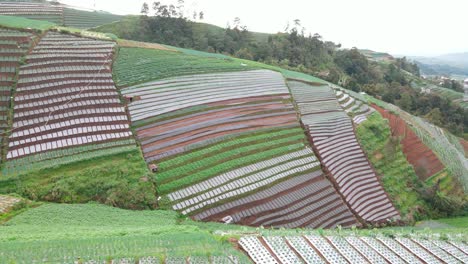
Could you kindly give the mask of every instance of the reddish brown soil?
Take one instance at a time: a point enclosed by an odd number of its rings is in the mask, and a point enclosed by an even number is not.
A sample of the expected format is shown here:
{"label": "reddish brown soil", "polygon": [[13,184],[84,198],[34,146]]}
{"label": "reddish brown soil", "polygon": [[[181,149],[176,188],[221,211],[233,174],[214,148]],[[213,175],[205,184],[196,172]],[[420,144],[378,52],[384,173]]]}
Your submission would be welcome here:
{"label": "reddish brown soil", "polygon": [[232,118],[249,115],[261,111],[271,110],[278,109],[285,109],[286,105],[279,103],[273,103],[259,106],[257,105],[250,105],[242,108],[234,109],[223,109],[219,111],[214,112],[205,114],[201,114],[197,116],[183,119],[169,123],[161,124],[156,123],[153,127],[145,129],[138,131],[138,135],[141,140],[143,140],[148,137],[168,132],[175,129],[184,127],[202,122],[224,118]]}
{"label": "reddish brown soil", "polygon": [[237,104],[250,103],[260,101],[274,100],[283,99],[290,99],[290,96],[285,94],[286,95],[280,95],[262,96],[258,96],[245,98],[235,99],[220,101],[213,103],[208,104],[206,105],[212,107],[217,106],[221,106]]}
{"label": "reddish brown soil", "polygon": [[[220,132],[222,133],[211,134],[207,136],[199,137],[193,140],[187,141],[177,144],[171,145],[168,147],[147,153],[145,153],[145,157],[155,156],[174,149],[181,147],[186,146],[205,140],[218,137],[224,135],[263,128],[294,124],[297,120],[296,115],[294,114],[288,114],[284,116],[277,116],[268,118],[256,119],[253,120],[240,122],[240,124],[248,126],[245,128],[226,131]],[[234,123],[226,123],[228,124],[215,125],[210,127],[193,130],[187,133],[181,134],[173,137],[158,141],[154,143],[143,145],[143,149],[147,148],[151,146],[155,146],[163,143],[170,142],[174,140],[184,138],[208,131],[220,128],[227,127],[231,126]]]}
{"label": "reddish brown soil", "polygon": [[460,142],[464,148],[466,158],[467,156],[468,158],[468,141],[464,140],[465,139],[460,139]]}
{"label": "reddish brown soil", "polygon": [[425,180],[428,178],[444,169],[444,165],[440,161],[433,151],[424,144],[410,127],[406,123],[404,120],[397,116],[392,114],[388,111],[375,105],[372,106],[385,118],[389,120],[392,135],[397,136],[402,138],[401,143],[403,148],[403,152],[406,156],[409,163],[412,164],[418,176],[421,180]]}

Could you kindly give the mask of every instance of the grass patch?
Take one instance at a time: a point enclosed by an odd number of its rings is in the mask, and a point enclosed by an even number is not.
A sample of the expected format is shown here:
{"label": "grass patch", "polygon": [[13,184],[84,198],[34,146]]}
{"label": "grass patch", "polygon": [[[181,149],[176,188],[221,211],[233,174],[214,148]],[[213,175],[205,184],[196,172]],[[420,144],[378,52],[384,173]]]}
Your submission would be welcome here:
{"label": "grass patch", "polygon": [[378,113],[373,113],[370,117],[357,128],[357,136],[365,152],[376,170],[382,177],[382,181],[384,188],[391,198],[394,204],[406,219],[412,221],[421,219],[425,217],[424,212],[427,212],[427,205],[415,189],[419,187],[418,178],[412,166],[408,163],[399,143],[399,139],[392,138],[388,122]]}
{"label": "grass patch", "polygon": [[155,256],[160,257],[215,256],[236,255],[242,263],[250,263],[246,257],[232,248],[226,240],[220,239],[209,230],[193,224],[188,221],[180,221],[179,217],[175,212],[167,211],[129,211],[97,204],[68,205],[60,204],[46,204],[37,208],[31,209],[15,217],[0,228],[0,263],[29,263],[36,262],[61,263],[66,262],[71,263],[79,257],[83,260],[108,260],[113,258]]}
{"label": "grass patch", "polygon": [[464,217],[446,218],[441,219],[437,219],[436,221],[444,223],[456,228],[468,228],[468,217],[466,216]]}
{"label": "grass patch", "polygon": [[26,173],[18,176],[8,177],[0,177],[0,193],[6,194],[11,193],[16,193],[33,200],[73,203],[82,203],[90,201],[97,201],[114,206],[137,209],[152,208],[156,207],[155,201],[156,197],[153,179],[149,175],[146,164],[143,159],[139,150],[135,148],[131,151],[84,161]]}

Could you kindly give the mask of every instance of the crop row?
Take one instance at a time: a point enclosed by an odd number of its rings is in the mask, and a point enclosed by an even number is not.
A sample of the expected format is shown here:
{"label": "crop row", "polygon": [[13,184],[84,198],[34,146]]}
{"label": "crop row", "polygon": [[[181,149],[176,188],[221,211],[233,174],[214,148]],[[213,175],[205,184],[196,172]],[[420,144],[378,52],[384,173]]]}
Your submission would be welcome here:
{"label": "crop row", "polygon": [[[325,168],[329,171],[339,190],[351,208],[364,220],[370,222],[376,222],[399,217],[398,213],[393,206],[382,187],[374,171],[357,141],[351,121],[344,111],[336,104],[337,108],[333,111],[326,107],[320,110],[320,105],[315,102],[303,101],[302,97],[314,98],[312,97],[317,90],[320,98],[329,98],[336,95],[331,89],[323,86],[319,87],[310,86],[308,90],[303,83],[290,81],[289,85],[294,97],[300,109],[307,109],[310,111],[301,112],[301,118],[309,133]],[[326,106],[339,100],[335,99],[320,101]],[[341,93],[342,102],[348,102],[351,98]],[[295,92],[297,86],[299,91]],[[308,105],[312,105],[312,107],[307,108]]]}
{"label": "crop row", "polygon": [[398,237],[394,238],[376,237],[377,238],[349,236],[345,237],[331,236],[317,236],[307,235],[305,236],[273,237],[243,237],[239,240],[239,244],[248,254],[254,262],[258,264],[287,263],[466,263],[468,260],[468,255],[467,246],[463,242],[419,239]]}
{"label": "crop row", "polygon": [[[72,53],[77,54],[78,65],[74,65],[62,67],[50,67],[46,64],[38,65],[34,68],[22,67],[19,72],[17,94],[15,100],[13,126],[15,129],[9,137],[9,149],[6,158],[11,162],[4,167],[7,173],[27,170],[37,169],[84,160],[100,156],[124,152],[134,148],[131,142],[131,133],[129,129],[129,122],[124,110],[121,106],[117,91],[112,81],[109,60],[102,60],[100,67],[83,61],[82,55],[88,55],[89,50],[81,50],[80,43],[86,47],[95,46],[108,57],[112,57],[112,49],[113,43],[85,39],[81,42],[79,37],[49,32],[41,40],[37,46],[33,49],[33,53],[44,53],[45,61],[50,54],[65,56]],[[33,154],[35,162],[27,164],[24,158]],[[51,41],[56,39],[69,40],[44,45],[42,41]],[[37,59],[29,57],[26,62],[36,63]],[[17,162],[12,162],[12,159],[22,158]],[[126,141],[124,145],[116,142]],[[68,153],[67,148],[74,149]],[[46,75],[40,74],[44,72],[50,73]],[[53,151],[50,155],[44,154]]]}
{"label": "crop row", "polygon": [[[304,144],[296,142],[303,140],[293,139],[288,139],[276,145],[272,142],[267,142],[262,144],[254,145],[256,147],[242,147],[253,153],[249,155],[239,149],[235,149],[231,154],[231,155],[223,153],[224,154],[221,159],[221,154],[216,157],[201,161],[194,164],[189,164],[188,167],[184,167],[185,171],[180,174],[174,171],[166,176],[166,179],[170,180],[170,182],[162,184],[159,188],[162,193],[167,193],[193,184],[203,180],[220,174],[227,171],[243,166],[279,155],[300,148]],[[191,168],[204,168],[203,170],[195,171]],[[223,159],[224,158],[224,163],[216,163]],[[180,177],[181,174],[186,176]],[[160,181],[159,176],[157,181]],[[209,163],[211,166],[207,167]]]}
{"label": "crop row", "polygon": [[176,52],[151,49],[135,48],[120,48],[118,56],[114,68],[115,78],[117,86],[127,86],[135,84],[142,83],[153,80],[177,76],[217,72],[241,71],[254,69],[248,66],[244,66],[234,60],[194,56]]}

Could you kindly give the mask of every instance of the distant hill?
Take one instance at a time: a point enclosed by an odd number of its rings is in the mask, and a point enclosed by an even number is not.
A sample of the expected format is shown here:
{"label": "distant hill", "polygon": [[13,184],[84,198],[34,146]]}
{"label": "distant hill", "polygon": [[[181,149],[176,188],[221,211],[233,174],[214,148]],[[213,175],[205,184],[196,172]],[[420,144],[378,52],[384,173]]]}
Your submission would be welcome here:
{"label": "distant hill", "polygon": [[411,56],[407,57],[417,62],[420,67],[423,74],[430,75],[468,75],[468,52],[463,53],[455,53],[449,54],[433,57]]}

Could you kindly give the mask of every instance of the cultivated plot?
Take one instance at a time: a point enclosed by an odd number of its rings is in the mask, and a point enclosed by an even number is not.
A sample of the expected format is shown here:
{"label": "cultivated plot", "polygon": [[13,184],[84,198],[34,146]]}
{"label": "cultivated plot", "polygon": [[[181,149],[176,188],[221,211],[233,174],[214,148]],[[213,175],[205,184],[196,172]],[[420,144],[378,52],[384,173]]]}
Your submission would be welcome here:
{"label": "cultivated plot", "polygon": [[386,221],[395,218],[399,218],[399,214],[392,204],[380,183],[377,176],[359,144],[355,135],[352,121],[341,107],[332,90],[327,86],[312,86],[303,82],[289,81],[289,85],[301,116],[301,120],[308,132],[321,161],[329,175],[334,180],[339,191],[354,212],[365,221],[370,222]]}

